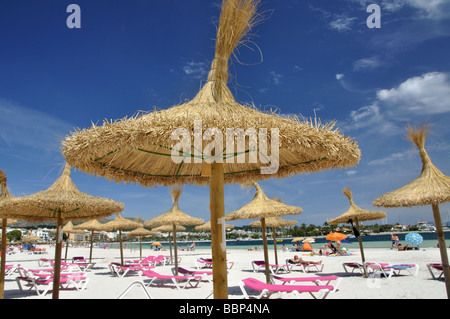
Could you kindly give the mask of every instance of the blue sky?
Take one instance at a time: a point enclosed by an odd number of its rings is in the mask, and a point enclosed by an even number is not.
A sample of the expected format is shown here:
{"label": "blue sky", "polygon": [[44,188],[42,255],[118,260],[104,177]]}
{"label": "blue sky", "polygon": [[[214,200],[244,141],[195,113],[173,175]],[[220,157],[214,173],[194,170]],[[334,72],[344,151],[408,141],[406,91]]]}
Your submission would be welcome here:
{"label": "blue sky", "polygon": [[[284,114],[300,114],[306,117],[318,117],[324,122],[336,120],[338,129],[358,142],[363,156],[358,165],[343,171],[337,170],[264,181],[260,183],[267,196],[282,198],[285,203],[302,207],[304,211],[301,215],[288,217],[302,223],[320,225],[346,211],[350,205],[341,190],[346,186],[352,189],[355,201],[362,209],[377,210],[371,203],[376,197],[404,185],[419,176],[421,165],[417,150],[404,138],[405,124],[421,125],[425,120],[433,125],[426,147],[434,164],[446,175],[450,174],[450,16],[450,0],[282,0],[265,0],[261,7],[267,19],[253,30],[252,43],[240,48],[230,64],[230,87],[238,102],[253,103],[260,109],[277,108]],[[117,119],[132,115],[137,111],[169,107],[194,97],[205,80],[214,54],[215,27],[220,13],[220,1],[192,0],[139,1],[109,0],[36,1],[2,0],[0,4],[0,166],[7,174],[11,193],[16,196],[28,195],[48,188],[61,173],[64,165],[60,143],[70,131],[109,119]],[[150,219],[168,210],[172,203],[168,188],[147,189],[137,185],[120,185],[73,170],[72,179],[82,192],[122,201],[125,205],[124,216]],[[187,214],[209,220],[209,188],[184,186],[179,206]],[[388,223],[414,224],[420,221],[433,221],[431,207],[385,209]],[[239,208],[253,198],[254,190],[242,190],[239,185],[225,186],[226,213]],[[66,24],[67,6],[72,3],[79,5],[81,12],[81,29],[69,29]],[[381,28],[368,29],[366,7],[377,3],[381,9]],[[443,204],[440,208],[444,223],[450,219],[450,204]],[[236,221],[234,225],[245,225],[251,221]]]}

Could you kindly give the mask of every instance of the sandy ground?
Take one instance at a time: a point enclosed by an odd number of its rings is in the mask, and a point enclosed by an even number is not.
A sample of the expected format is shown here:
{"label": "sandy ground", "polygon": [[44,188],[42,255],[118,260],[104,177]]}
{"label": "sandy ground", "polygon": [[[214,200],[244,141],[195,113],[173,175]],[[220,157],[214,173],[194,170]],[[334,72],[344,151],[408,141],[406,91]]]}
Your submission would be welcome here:
{"label": "sandy ground", "polygon": [[[346,273],[341,264],[345,262],[362,262],[358,249],[350,250],[353,255],[337,257],[303,256],[304,253],[284,252],[279,252],[279,260],[284,262],[287,258],[291,258],[296,254],[306,260],[317,261],[322,260],[324,267],[322,272],[306,274],[296,269],[290,273],[279,273],[285,277],[295,277],[319,275],[337,275],[343,278],[340,288],[336,293],[328,295],[329,299],[447,299],[444,280],[433,280],[425,264],[432,262],[441,262],[438,248],[428,248],[417,251],[398,251],[387,248],[366,248],[365,252],[366,260],[374,262],[388,262],[392,264],[413,263],[419,265],[419,271],[417,276],[412,276],[405,272],[401,275],[390,278],[377,277],[365,278],[359,273]],[[120,262],[120,253],[118,249],[108,249],[94,248],[93,255],[94,269],[88,273],[90,280],[85,291],[69,290],[60,290],[60,299],[116,299],[129,285],[140,278],[137,274],[120,278],[112,276],[108,266],[112,262]],[[254,274],[251,263],[252,260],[263,260],[263,252],[232,249],[228,249],[227,256],[229,261],[234,261],[234,266],[229,270],[228,279],[228,288],[229,299],[239,299],[244,298],[238,285],[240,280],[249,277],[253,277],[264,281],[265,276],[262,270]],[[212,284],[203,280],[198,287],[178,290],[168,283],[167,287],[152,287],[146,288],[153,299],[204,299],[211,293],[213,288]],[[15,278],[18,274],[14,274],[5,280],[5,299],[51,299],[51,291],[45,296],[38,296],[34,290],[21,292],[18,287]],[[7,264],[20,264],[25,267],[32,268],[38,268],[38,258],[54,258],[54,248],[47,248],[49,254],[41,255],[32,255],[20,253],[7,256]],[[195,259],[201,257],[212,257],[209,249],[198,249],[192,252],[182,251],[178,254],[182,258],[180,266],[189,269],[195,269]],[[89,248],[70,248],[68,254],[68,261],[75,256],[89,257]],[[143,291],[136,286],[127,294],[125,298],[145,298]],[[124,249],[124,259],[135,259],[139,257],[139,250]],[[155,271],[164,274],[171,275],[171,265],[157,267]],[[168,251],[156,252],[144,249],[143,256],[162,254],[169,255]],[[277,294],[272,294],[271,298],[296,298],[291,294]],[[313,298],[308,294],[302,294],[303,298],[308,299]],[[273,263],[273,251],[269,250],[269,255]],[[255,291],[247,290],[254,295]]]}

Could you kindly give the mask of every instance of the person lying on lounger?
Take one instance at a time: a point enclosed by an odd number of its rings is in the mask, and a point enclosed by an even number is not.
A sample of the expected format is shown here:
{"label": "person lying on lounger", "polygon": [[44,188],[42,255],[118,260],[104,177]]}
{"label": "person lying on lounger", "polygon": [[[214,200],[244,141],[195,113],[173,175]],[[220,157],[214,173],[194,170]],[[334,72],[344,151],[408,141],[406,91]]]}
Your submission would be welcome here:
{"label": "person lying on lounger", "polygon": [[295,258],[289,259],[289,263],[294,264],[300,263],[307,264],[313,264],[317,262],[312,261],[307,261],[303,260],[300,256],[300,258],[296,255],[293,257]]}

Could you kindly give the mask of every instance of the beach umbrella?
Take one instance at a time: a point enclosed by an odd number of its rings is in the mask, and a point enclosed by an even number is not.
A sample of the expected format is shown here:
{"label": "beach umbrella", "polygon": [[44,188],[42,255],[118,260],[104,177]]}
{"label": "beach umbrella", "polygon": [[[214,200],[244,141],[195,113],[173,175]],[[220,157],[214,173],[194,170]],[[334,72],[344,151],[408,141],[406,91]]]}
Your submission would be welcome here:
{"label": "beach umbrella", "polygon": [[314,243],[315,241],[315,239],[310,237],[309,237],[305,239],[301,242],[304,243]]}
{"label": "beach umbrella", "polygon": [[121,265],[123,265],[123,253],[122,234],[122,230],[134,229],[137,228],[142,227],[142,224],[137,222],[132,221],[123,217],[118,213],[116,218],[115,219],[104,224],[103,229],[106,231],[111,231],[118,230],[119,232],[120,254],[121,261]]}
{"label": "beach umbrella", "polygon": [[204,219],[192,217],[182,212],[179,207],[178,202],[182,192],[182,190],[178,188],[172,188],[170,192],[172,196],[173,200],[173,204],[171,208],[165,213],[159,216],[144,222],[145,227],[151,227],[165,225],[172,225],[172,229],[174,241],[175,270],[176,275],[178,275],[177,245],[176,230],[176,225],[198,225],[204,223]]}
{"label": "beach umbrella", "polygon": [[[173,260],[172,255],[173,257],[172,250],[172,245],[170,237],[170,235],[173,230],[173,225],[163,225],[152,229],[152,231],[159,232],[168,232],[169,248],[170,253],[170,257],[171,263]],[[186,228],[180,225],[176,225],[176,231],[182,231],[186,230]]]}
{"label": "beach umbrella", "polygon": [[[74,227],[72,221],[69,221],[63,228],[63,233],[70,234],[84,234],[84,231],[82,230],[74,229]],[[65,261],[67,261],[68,248],[69,244],[68,242],[68,238],[67,236],[66,244],[65,257]]]}
{"label": "beach umbrella", "polygon": [[423,238],[420,234],[416,233],[409,233],[405,236],[405,240],[409,245],[414,246],[418,246],[423,242]]}
{"label": "beach umbrella", "polygon": [[226,215],[224,219],[228,221],[242,219],[260,219],[262,231],[264,251],[266,282],[270,283],[270,275],[266,231],[266,219],[270,217],[275,217],[285,215],[296,215],[301,213],[302,209],[299,207],[287,205],[278,200],[269,199],[264,193],[258,183],[253,181],[252,184],[245,184],[248,185],[253,185],[256,191],[253,200],[248,203],[239,209]]}
{"label": "beach umbrella", "polygon": [[0,210],[6,215],[10,217],[32,221],[41,221],[56,220],[57,226],[55,252],[55,260],[53,290],[53,299],[59,298],[61,255],[61,249],[63,221],[76,220],[84,220],[92,218],[97,218],[106,217],[123,210],[123,204],[112,200],[93,196],[80,192],[71,180],[70,175],[71,168],[67,163],[62,174],[47,190],[23,197],[12,198],[5,200],[0,203]]}
{"label": "beach umbrella", "polygon": [[[356,237],[358,237],[359,244],[361,255],[363,265],[365,261],[362,239],[360,235],[359,222],[365,221],[369,221],[378,220],[386,217],[386,213],[381,211],[369,211],[361,208],[356,205],[353,200],[352,193],[350,188],[344,188],[343,191],[344,194],[348,199],[350,203],[350,208],[344,213],[338,217],[335,218],[328,221],[328,225],[334,225],[344,223],[350,223],[353,227],[353,222],[355,223],[356,227],[354,232]],[[364,267],[364,274],[367,278],[367,272]]]}
{"label": "beach umbrella", "polygon": [[[202,231],[211,231],[211,221],[209,221],[202,225],[200,225],[195,227],[195,230]],[[234,225],[229,224],[225,224],[225,229],[229,230],[234,228]]]}
{"label": "beach umbrella", "polygon": [[[279,227],[283,227],[290,226],[297,224],[297,221],[291,220],[287,220],[278,216],[274,217],[269,217],[265,219],[265,224],[266,228],[271,227],[272,229],[273,240],[275,259],[275,264],[278,264],[277,246],[276,243],[276,233],[275,228]],[[259,221],[255,221],[251,223],[250,222],[250,226],[255,227],[262,227],[260,219]]]}
{"label": "beach umbrella", "polygon": [[333,241],[339,241],[347,238],[347,236],[341,233],[333,232],[335,233],[331,233],[326,236],[326,240]]}
{"label": "beach umbrella", "polygon": [[150,231],[142,227],[140,227],[136,229],[126,234],[128,235],[126,236],[139,237],[140,249],[140,259],[142,259],[142,237],[146,237],[151,236],[156,234],[156,232],[152,231]]}
{"label": "beach umbrella", "polygon": [[439,245],[445,280],[447,296],[450,300],[450,271],[446,245],[439,208],[439,204],[450,201],[450,177],[446,176],[434,165],[425,149],[425,142],[429,132],[429,128],[425,124],[420,128],[412,128],[409,124],[407,128],[408,139],[419,149],[419,153],[422,161],[422,170],[418,178],[398,189],[387,193],[379,197],[373,201],[373,205],[387,207],[406,207],[431,205],[433,213]]}
{"label": "beach umbrella", "polygon": [[103,231],[104,229],[104,224],[102,224],[95,219],[94,219],[83,223],[73,227],[75,228],[73,229],[83,229],[90,230],[91,232],[90,248],[89,263],[93,262],[92,261],[93,241],[94,235],[94,231]]}
{"label": "beach umbrella", "polygon": [[297,237],[293,239],[292,238],[291,242],[297,242],[301,241],[305,239],[304,237]]}
{"label": "beach umbrella", "polygon": [[[7,239],[6,235],[7,231],[7,225],[18,221],[10,218],[4,217],[0,208],[0,217],[2,220],[2,227],[1,250],[1,256],[0,261],[1,259],[0,274],[0,299],[3,299],[4,295],[4,283],[6,264],[6,253]],[[14,197],[9,192],[7,188],[7,178],[5,173],[0,168],[0,204],[4,200]]]}
{"label": "beach umbrella", "polygon": [[251,180],[287,177],[295,174],[316,172],[333,168],[344,168],[356,165],[360,159],[360,150],[355,142],[341,134],[335,127],[335,122],[322,124],[319,119],[309,120],[302,117],[281,115],[274,112],[261,112],[253,106],[245,106],[237,103],[228,87],[228,60],[237,47],[246,43],[249,31],[263,17],[258,11],[259,0],[224,0],[217,28],[215,54],[208,77],[202,88],[191,101],[165,109],[146,113],[138,113],[134,116],[114,121],[105,121],[103,125],[75,131],[63,141],[63,154],[71,165],[86,173],[104,177],[119,183],[134,183],[152,187],[157,185],[176,186],[187,184],[202,186],[210,184],[211,235],[213,262],[214,297],[220,299],[228,298],[226,251],[226,243],[222,242],[224,230],[222,220],[225,214],[224,201],[224,183],[241,183]]}
{"label": "beach umbrella", "polygon": [[43,240],[39,237],[34,235],[29,235],[29,236],[22,238],[22,242],[25,243],[34,243],[42,241]]}

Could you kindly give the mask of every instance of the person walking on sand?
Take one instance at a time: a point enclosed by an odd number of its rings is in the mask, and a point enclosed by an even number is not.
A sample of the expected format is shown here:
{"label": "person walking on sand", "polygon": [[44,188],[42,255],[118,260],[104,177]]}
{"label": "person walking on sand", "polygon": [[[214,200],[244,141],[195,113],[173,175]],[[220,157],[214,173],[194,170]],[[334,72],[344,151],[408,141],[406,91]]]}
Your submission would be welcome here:
{"label": "person walking on sand", "polygon": [[392,241],[391,249],[393,249],[396,245],[396,237],[395,239],[396,235],[395,234],[391,234],[391,243]]}

